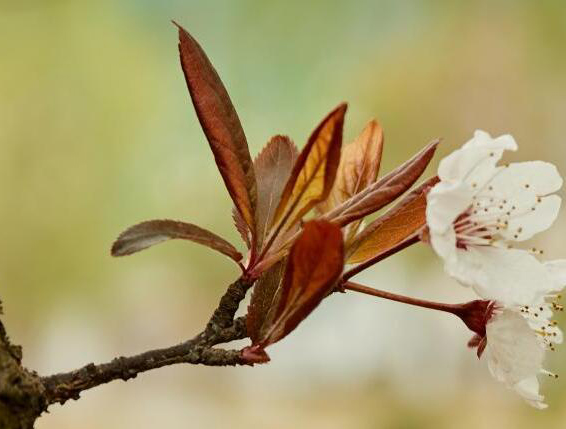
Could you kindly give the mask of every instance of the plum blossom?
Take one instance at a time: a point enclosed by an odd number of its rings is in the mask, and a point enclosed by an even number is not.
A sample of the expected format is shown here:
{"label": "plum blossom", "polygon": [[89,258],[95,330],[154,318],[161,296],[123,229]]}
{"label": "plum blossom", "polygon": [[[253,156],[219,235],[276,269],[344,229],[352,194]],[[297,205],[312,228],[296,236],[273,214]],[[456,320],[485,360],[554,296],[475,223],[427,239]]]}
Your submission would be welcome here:
{"label": "plum blossom", "polygon": [[521,162],[499,166],[497,164],[505,150],[515,151],[517,147],[515,140],[508,134],[493,139],[488,133],[478,130],[468,142],[440,162],[438,173],[440,182],[432,188],[427,197],[426,216],[431,245],[439,256],[443,257],[446,272],[463,284],[472,287],[484,299],[502,302],[507,306],[542,302],[547,286],[554,283],[548,270],[534,255],[543,253],[535,249],[525,250],[513,248],[512,243],[527,240],[537,233],[549,228],[556,218],[561,204],[561,199],[555,193],[562,185],[562,179],[554,165],[540,161]]}
{"label": "plum blossom", "polygon": [[[544,358],[547,350],[555,350],[555,345],[563,342],[563,335],[556,321],[552,321],[553,311],[562,311],[563,307],[557,301],[560,297],[556,290],[549,290],[545,300],[530,305],[514,306],[507,306],[498,302],[490,303],[484,336],[477,335],[468,343],[472,347],[478,347],[478,356],[483,356],[487,361],[489,370],[493,377],[515,391],[532,406],[539,409],[548,407],[544,402],[544,397],[539,392],[539,382],[537,376],[542,374],[558,379],[558,375],[552,373],[543,368]],[[562,260],[547,263],[552,278],[557,282],[565,283],[566,271],[566,261]],[[549,288],[554,289],[554,285]]]}
{"label": "plum blossom", "polygon": [[485,132],[476,130],[473,138],[441,161],[438,173],[440,182],[432,188],[427,197],[426,217],[430,242],[435,251],[444,261],[446,272],[464,285],[471,286],[484,301],[478,301],[477,311],[465,315],[464,322],[483,320],[469,344],[478,348],[478,355],[486,358],[491,374],[516,392],[537,409],[545,408],[544,398],[539,392],[538,374],[557,376],[543,368],[545,353],[563,341],[563,334],[552,319],[553,311],[563,309],[557,302],[558,293],[566,284],[566,260],[542,263],[535,256],[543,253],[534,249],[525,250],[513,248],[514,242],[522,242],[549,228],[558,215],[562,199],[553,194],[562,187],[562,178],[552,164],[540,161],[534,161],[502,165],[497,165],[505,150],[517,151],[517,144],[510,134],[494,138]]}

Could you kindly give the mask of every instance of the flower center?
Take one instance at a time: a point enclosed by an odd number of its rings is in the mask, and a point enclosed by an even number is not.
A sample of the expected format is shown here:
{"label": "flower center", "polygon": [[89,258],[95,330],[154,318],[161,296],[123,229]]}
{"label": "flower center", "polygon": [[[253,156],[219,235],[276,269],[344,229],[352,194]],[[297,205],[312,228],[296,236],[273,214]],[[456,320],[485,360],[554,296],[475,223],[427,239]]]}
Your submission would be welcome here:
{"label": "flower center", "polygon": [[[496,189],[492,182],[504,168],[497,170],[484,186],[478,187],[477,183],[472,182],[471,186],[475,192],[470,205],[454,222],[454,230],[456,234],[456,246],[462,249],[466,249],[470,246],[485,246],[508,247],[507,240],[520,239],[524,227],[516,222],[510,222],[535,210],[537,205],[543,201],[541,197],[522,198],[517,191],[515,196],[503,189]],[[523,189],[527,190],[532,187],[526,182]],[[540,254],[543,252],[536,249],[530,249],[534,253]],[[513,230],[509,230],[511,223]]]}

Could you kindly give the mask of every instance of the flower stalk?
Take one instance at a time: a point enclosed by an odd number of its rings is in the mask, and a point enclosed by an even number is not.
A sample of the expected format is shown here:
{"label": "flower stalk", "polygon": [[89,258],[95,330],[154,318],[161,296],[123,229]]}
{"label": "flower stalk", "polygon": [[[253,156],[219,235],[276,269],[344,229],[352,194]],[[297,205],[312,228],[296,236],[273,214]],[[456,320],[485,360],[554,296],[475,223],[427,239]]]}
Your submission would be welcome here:
{"label": "flower stalk", "polygon": [[471,331],[483,337],[486,331],[486,325],[493,312],[494,306],[493,301],[481,300],[476,300],[465,303],[454,304],[437,302],[419,299],[382,290],[372,288],[355,282],[347,281],[341,286],[345,290],[349,290],[381,298],[406,304],[453,314],[461,319]]}

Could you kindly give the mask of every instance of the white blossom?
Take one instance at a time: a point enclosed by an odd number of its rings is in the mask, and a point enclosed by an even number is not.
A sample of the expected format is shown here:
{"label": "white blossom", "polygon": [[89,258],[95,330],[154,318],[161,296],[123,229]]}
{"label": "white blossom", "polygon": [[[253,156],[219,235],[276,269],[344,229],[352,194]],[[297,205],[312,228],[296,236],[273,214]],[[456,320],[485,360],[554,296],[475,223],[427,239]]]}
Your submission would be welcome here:
{"label": "white blossom", "polygon": [[561,202],[561,198],[554,194],[562,185],[562,179],[553,164],[540,161],[521,162],[502,166],[497,165],[504,151],[518,149],[515,141],[509,134],[494,139],[484,131],[476,131],[472,139],[441,161],[438,172],[440,182],[432,188],[427,197],[426,216],[432,247],[445,260],[445,270],[463,284],[473,287],[482,298],[501,302],[508,306],[542,302],[548,285],[554,284],[549,271],[534,255],[542,253],[536,249],[524,250],[512,248],[511,242],[521,242],[550,227],[557,216]]}
{"label": "white blossom", "polygon": [[[535,304],[534,306],[506,307],[496,303],[493,312],[486,325],[484,340],[480,344],[479,355],[483,354],[487,361],[489,369],[494,378],[503,383],[516,392],[530,404],[540,410],[548,407],[544,402],[544,397],[539,392],[539,382],[537,377],[540,373],[555,378],[559,376],[544,369],[543,364],[546,350],[555,350],[555,345],[563,342],[563,334],[556,322],[551,320],[554,310],[562,310],[562,306],[555,301]],[[566,273],[566,261],[561,261],[564,267]],[[557,298],[555,294],[547,298]]]}

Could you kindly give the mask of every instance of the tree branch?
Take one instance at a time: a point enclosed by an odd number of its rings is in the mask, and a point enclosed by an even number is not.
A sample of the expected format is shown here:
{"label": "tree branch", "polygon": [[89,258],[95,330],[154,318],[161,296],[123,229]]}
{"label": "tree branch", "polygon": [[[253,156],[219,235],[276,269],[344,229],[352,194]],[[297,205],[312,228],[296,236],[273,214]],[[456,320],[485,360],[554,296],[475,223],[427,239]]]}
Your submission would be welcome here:
{"label": "tree branch", "polygon": [[[47,406],[44,395],[44,388],[36,374],[25,369],[21,364],[22,355],[21,348],[12,344],[9,339],[3,324],[0,319],[0,428],[12,428],[23,429],[32,428],[34,422]],[[0,316],[2,313],[2,306],[0,301]]]}
{"label": "tree branch", "polygon": [[[253,285],[253,281],[243,277],[230,285],[203,331],[192,339],[171,347],[153,350],[129,357],[118,357],[107,363],[96,365],[92,363],[74,371],[41,377],[21,365],[22,353],[20,347],[12,344],[0,319],[0,429],[32,429],[37,418],[46,411],[48,406],[57,403],[63,404],[70,399],[78,399],[82,391],[119,379],[126,381],[135,377],[142,372],[170,365],[184,363],[214,366],[242,365],[248,363],[243,360],[239,350],[225,350],[214,346],[235,340],[247,338],[246,317],[241,317],[234,320],[234,316],[248,289]],[[3,308],[0,301],[0,316]]]}
{"label": "tree branch", "polygon": [[217,334],[222,330],[229,327],[233,324],[235,314],[239,307],[240,302],[244,299],[248,289],[253,285],[253,281],[242,277],[230,285],[226,292],[221,299],[217,308],[210,319],[204,332],[207,336],[212,337]]}
{"label": "tree branch", "polygon": [[[107,363],[96,365],[91,363],[77,370],[42,378],[45,389],[48,405],[55,403],[64,403],[69,399],[78,399],[81,392],[106,383],[119,379],[126,381],[136,377],[139,373],[170,365],[183,363],[196,364],[202,364],[210,366],[221,366],[236,365],[244,363],[240,356],[240,351],[219,349],[208,346],[199,335],[193,339],[172,347],[153,350],[129,357],[118,357]],[[242,334],[233,329],[229,329],[222,337],[223,342],[241,338]]]}
{"label": "tree branch", "polygon": [[180,363],[201,364],[211,366],[229,366],[245,364],[239,350],[228,350],[212,347],[214,346],[247,337],[245,316],[234,320],[234,315],[248,290],[254,282],[241,278],[230,285],[210,319],[205,329],[192,339],[171,347],[153,350],[129,357],[118,357],[107,363],[96,365],[92,363],[71,372],[42,377],[41,381],[45,389],[44,395],[48,406],[57,402],[62,404],[71,399],[78,399],[82,391],[119,379],[126,381],[136,377],[139,373],[166,366]]}

